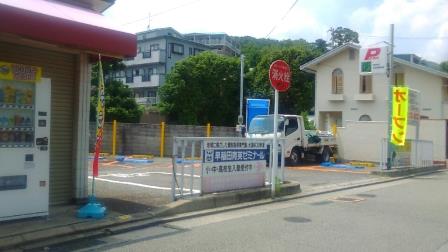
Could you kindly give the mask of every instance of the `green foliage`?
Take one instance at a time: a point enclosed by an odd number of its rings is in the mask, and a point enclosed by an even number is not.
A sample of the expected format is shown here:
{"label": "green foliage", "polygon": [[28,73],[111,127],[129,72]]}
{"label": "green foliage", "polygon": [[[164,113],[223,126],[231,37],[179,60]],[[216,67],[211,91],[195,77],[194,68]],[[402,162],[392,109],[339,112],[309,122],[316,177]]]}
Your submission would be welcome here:
{"label": "green foliage", "polygon": [[358,33],[348,28],[338,27],[336,29],[332,28],[329,30],[331,34],[331,40],[333,48],[343,45],[350,42],[358,44],[359,42],[358,37],[359,39],[359,37]]}
{"label": "green foliage", "polygon": [[[142,110],[136,103],[130,88],[125,85],[120,81],[105,78],[105,100],[106,114],[105,121],[110,122],[116,120],[120,122],[135,123],[139,122]],[[92,92],[90,102],[90,121],[96,121],[96,111],[98,91],[98,65],[95,65],[92,70]],[[103,73],[105,77],[110,72],[124,69],[124,65],[120,62],[103,62]]]}
{"label": "green foliage", "polygon": [[306,130],[315,130],[316,128],[313,122],[310,122],[308,118],[308,113],[304,111],[300,114],[302,117],[304,122],[304,126]]}
{"label": "green foliage", "polygon": [[440,66],[443,71],[448,72],[448,61],[445,61],[441,63]]}
{"label": "green foliage", "polygon": [[177,63],[171,72],[167,77],[166,83],[159,89],[160,101],[159,105],[161,112],[167,115],[170,122],[184,124],[190,124],[203,125],[209,122],[214,125],[223,126],[235,126],[239,112],[239,79],[240,68],[239,59],[235,57],[226,57],[210,52],[205,52],[198,55],[187,58]]}
{"label": "green foliage", "polygon": [[311,60],[320,55],[320,53],[313,45],[306,43],[302,43],[292,47],[272,49],[264,53],[254,70],[248,73],[248,89],[248,96],[252,98],[271,98],[271,104],[274,104],[273,95],[274,91],[270,84],[269,77],[269,68],[271,63],[276,60],[279,59],[285,60],[289,65],[291,70],[291,85],[288,91],[280,93],[279,113],[290,114],[298,114],[303,111],[309,111],[314,105],[314,75],[299,70],[300,65]]}

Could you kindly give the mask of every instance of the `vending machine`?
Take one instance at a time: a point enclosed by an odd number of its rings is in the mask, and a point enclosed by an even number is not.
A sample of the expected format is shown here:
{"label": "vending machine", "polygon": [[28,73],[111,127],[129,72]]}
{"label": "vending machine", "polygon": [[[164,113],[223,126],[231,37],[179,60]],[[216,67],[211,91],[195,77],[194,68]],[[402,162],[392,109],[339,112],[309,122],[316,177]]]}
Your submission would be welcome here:
{"label": "vending machine", "polygon": [[51,83],[50,79],[40,78],[36,68],[0,62],[0,221],[23,218],[48,215],[49,203],[49,157],[50,153]]}

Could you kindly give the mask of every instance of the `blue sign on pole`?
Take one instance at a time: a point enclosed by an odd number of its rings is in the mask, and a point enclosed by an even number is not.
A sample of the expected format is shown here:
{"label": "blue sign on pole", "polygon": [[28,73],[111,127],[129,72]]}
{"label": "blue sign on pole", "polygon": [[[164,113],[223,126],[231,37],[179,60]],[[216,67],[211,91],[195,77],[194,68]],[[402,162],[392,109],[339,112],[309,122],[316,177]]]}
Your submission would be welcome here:
{"label": "blue sign on pole", "polygon": [[246,108],[246,126],[247,132],[249,129],[251,120],[256,116],[259,115],[268,115],[269,113],[270,100],[268,99],[247,99]]}

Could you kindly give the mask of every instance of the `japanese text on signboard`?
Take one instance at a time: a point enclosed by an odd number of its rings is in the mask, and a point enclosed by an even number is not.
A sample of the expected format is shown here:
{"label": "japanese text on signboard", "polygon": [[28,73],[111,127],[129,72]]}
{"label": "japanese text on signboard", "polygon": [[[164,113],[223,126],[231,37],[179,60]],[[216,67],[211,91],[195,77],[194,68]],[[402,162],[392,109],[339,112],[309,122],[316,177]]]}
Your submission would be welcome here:
{"label": "japanese text on signboard", "polygon": [[407,87],[393,87],[393,101],[392,122],[391,143],[402,147],[405,143],[408,115],[409,90]]}
{"label": "japanese text on signboard", "polygon": [[5,62],[0,62],[0,79],[21,81],[32,82],[40,81],[42,73],[42,69],[40,67],[25,65],[11,63]]}
{"label": "japanese text on signboard", "polygon": [[206,193],[247,188],[259,187],[264,186],[265,180],[266,160],[268,156],[267,147],[269,141],[245,140],[230,141],[232,140],[212,140],[204,141],[202,164],[202,192]]}

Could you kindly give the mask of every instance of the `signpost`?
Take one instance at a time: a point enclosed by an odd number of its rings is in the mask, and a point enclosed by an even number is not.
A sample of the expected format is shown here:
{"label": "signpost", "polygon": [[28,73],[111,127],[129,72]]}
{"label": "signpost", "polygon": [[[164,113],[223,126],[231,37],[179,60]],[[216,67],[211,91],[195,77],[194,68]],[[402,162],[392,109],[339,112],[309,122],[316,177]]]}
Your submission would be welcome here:
{"label": "signpost", "polygon": [[385,74],[387,69],[387,47],[377,47],[373,48],[360,48],[360,57],[359,61],[360,63],[360,74],[362,75],[381,74]]}
{"label": "signpost", "polygon": [[206,140],[204,143],[204,150],[202,164],[202,193],[209,193],[247,188],[259,187],[263,187],[265,182],[265,177],[266,161],[268,154],[266,153],[267,145],[266,141],[255,141],[249,142],[244,140],[238,141]]}
{"label": "signpost", "polygon": [[269,71],[269,78],[272,86],[275,90],[274,115],[274,128],[273,145],[272,149],[273,153],[272,158],[271,189],[271,196],[274,197],[275,193],[276,171],[278,167],[278,145],[277,141],[278,123],[278,92],[285,92],[290,87],[291,75],[289,65],[285,61],[281,60],[275,60],[271,65]]}

